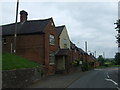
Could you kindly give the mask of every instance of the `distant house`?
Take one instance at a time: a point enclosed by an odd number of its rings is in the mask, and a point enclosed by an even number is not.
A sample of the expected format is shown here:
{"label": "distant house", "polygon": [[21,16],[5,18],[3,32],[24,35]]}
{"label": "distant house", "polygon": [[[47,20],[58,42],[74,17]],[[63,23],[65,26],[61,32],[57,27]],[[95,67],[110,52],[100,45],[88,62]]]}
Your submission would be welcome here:
{"label": "distant house", "polygon": [[96,62],[97,64],[96,60],[97,61],[95,57],[91,54],[88,56],[88,62],[91,68],[97,67],[95,66],[97,65]]}
{"label": "distant house", "polygon": [[80,53],[79,49],[75,44],[71,42],[71,56],[72,62],[75,60],[80,60]]}
{"label": "distant house", "polygon": [[80,59],[81,61],[85,61],[86,57],[85,59],[86,53],[86,52],[80,48],[78,48],[80,55]]}
{"label": "distant house", "polygon": [[59,49],[57,53],[56,54],[56,68],[57,70],[55,71],[61,72],[59,71],[64,72],[68,72],[68,71],[70,67],[70,63],[71,59],[70,54],[70,39],[66,28],[64,24],[63,26],[60,26],[56,27],[58,37],[58,41]]}
{"label": "distant house", "polygon": [[[24,57],[37,62],[40,63],[45,66],[46,71],[47,69],[48,74],[54,74],[56,65],[55,64],[55,54],[58,49],[58,38],[54,22],[52,18],[45,19],[41,20],[27,20],[27,12],[23,10],[23,11],[20,12],[20,22],[17,23],[18,28],[17,29],[16,46],[16,54],[17,54]],[[2,29],[3,45],[3,52],[13,52],[14,42],[15,22],[11,24],[6,25],[2,25]]]}

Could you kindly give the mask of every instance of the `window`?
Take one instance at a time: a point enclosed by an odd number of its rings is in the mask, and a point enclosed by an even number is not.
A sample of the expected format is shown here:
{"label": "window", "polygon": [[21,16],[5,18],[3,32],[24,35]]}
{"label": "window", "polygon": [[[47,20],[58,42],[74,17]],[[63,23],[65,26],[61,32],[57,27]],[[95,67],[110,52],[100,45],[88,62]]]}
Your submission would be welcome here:
{"label": "window", "polygon": [[54,45],[54,35],[50,35],[50,45]]}
{"label": "window", "polygon": [[3,41],[3,45],[6,45],[6,38],[4,36]]}
{"label": "window", "polygon": [[51,23],[52,26],[55,24]]}
{"label": "window", "polygon": [[54,64],[55,57],[54,53],[55,55],[54,51],[50,51],[50,64]]}
{"label": "window", "polygon": [[67,48],[67,41],[68,40],[64,39],[64,48]]}

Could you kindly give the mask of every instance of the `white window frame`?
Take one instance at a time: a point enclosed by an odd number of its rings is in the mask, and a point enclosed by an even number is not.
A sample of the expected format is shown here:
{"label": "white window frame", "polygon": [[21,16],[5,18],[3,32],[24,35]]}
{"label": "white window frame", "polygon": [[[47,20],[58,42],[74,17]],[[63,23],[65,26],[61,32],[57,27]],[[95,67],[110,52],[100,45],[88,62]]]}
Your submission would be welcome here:
{"label": "white window frame", "polygon": [[49,64],[55,64],[55,52],[54,51],[50,51],[49,56]]}
{"label": "white window frame", "polygon": [[[54,35],[50,34],[49,39],[50,37],[50,45],[55,45],[55,40]],[[53,41],[52,42],[52,40],[53,40]]]}

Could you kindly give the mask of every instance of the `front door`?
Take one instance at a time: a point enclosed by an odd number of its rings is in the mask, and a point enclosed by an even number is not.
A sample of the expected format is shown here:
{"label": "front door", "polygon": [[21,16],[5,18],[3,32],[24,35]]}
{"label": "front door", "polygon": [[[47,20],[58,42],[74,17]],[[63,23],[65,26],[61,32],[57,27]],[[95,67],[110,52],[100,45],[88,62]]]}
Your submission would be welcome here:
{"label": "front door", "polygon": [[56,61],[56,65],[57,71],[61,70],[59,71],[64,70],[65,70],[65,57],[63,56],[58,56]]}

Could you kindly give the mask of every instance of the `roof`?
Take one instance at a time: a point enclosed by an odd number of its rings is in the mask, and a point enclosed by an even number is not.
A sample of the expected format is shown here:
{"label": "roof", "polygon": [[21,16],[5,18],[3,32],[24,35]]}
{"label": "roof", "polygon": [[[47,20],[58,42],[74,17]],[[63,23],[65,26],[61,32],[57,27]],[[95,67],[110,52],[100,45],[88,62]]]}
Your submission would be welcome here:
{"label": "roof", "polygon": [[56,27],[57,34],[59,37],[62,31],[65,26],[66,25],[64,25]]}
{"label": "roof", "polygon": [[82,53],[87,53],[85,51],[80,48],[78,48],[79,52]]}
{"label": "roof", "polygon": [[70,44],[71,49],[75,49],[76,48],[75,43],[74,45],[71,41]]}
{"label": "roof", "polygon": [[56,52],[56,56],[67,56],[69,53],[69,49],[59,49],[57,53]]}
{"label": "roof", "polygon": [[90,56],[95,60],[97,59],[93,56]]}
{"label": "roof", "polygon": [[[39,33],[43,33],[44,31],[44,29],[49,22],[52,18],[48,18],[50,19],[36,20],[32,20],[26,21],[22,23],[20,22],[17,23],[17,34],[30,34]],[[15,23],[11,24],[5,25],[0,26],[1,28],[2,26],[2,35],[13,35],[15,32]]]}

